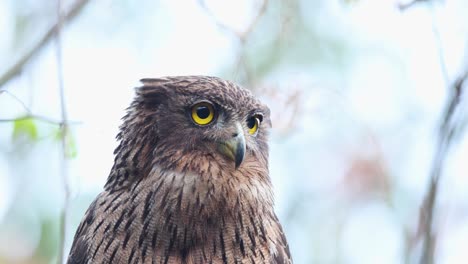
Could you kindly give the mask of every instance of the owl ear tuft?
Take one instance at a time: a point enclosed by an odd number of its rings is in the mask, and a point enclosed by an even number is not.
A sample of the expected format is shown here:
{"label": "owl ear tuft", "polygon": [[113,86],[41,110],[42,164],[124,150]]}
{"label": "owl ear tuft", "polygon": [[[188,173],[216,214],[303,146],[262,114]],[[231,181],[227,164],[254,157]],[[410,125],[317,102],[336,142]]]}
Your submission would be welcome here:
{"label": "owl ear tuft", "polygon": [[170,92],[164,85],[155,85],[155,83],[144,83],[144,85],[139,87],[135,88],[136,96],[135,101],[143,105],[144,106],[153,107],[157,105],[161,104],[167,101],[170,97],[171,90]]}
{"label": "owl ear tuft", "polygon": [[151,87],[159,86],[163,85],[170,81],[168,78],[143,78],[139,80],[143,85],[144,86],[153,86]]}

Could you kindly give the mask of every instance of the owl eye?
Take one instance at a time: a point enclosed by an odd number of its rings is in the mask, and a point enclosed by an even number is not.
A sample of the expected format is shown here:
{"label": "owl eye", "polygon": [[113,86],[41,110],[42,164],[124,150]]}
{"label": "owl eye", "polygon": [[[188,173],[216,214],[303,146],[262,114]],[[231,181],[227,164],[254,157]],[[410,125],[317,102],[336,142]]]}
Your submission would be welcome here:
{"label": "owl eye", "polygon": [[194,122],[199,125],[206,125],[212,122],[215,116],[214,108],[213,107],[210,103],[206,102],[202,102],[194,105],[191,110],[191,116]]}
{"label": "owl eye", "polygon": [[249,134],[253,135],[256,134],[257,131],[262,118],[260,115],[255,115],[247,119],[247,126],[249,130]]}

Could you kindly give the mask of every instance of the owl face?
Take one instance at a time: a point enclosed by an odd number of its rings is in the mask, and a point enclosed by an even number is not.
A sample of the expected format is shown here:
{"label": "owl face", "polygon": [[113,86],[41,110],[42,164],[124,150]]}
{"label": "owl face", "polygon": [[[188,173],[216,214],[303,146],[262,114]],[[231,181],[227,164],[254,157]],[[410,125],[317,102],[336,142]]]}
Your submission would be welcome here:
{"label": "owl face", "polygon": [[[267,161],[267,136],[270,125],[269,109],[254,98],[250,92],[232,83],[214,77],[197,77],[195,81],[168,85],[151,85],[154,80],[143,80],[144,86],[139,91],[140,101],[144,107],[146,115],[151,112],[149,116],[153,116],[156,129],[152,130],[153,136],[158,138],[155,148],[157,152],[171,153],[175,156],[196,158],[201,157],[210,161],[222,161],[228,164],[234,169],[238,169],[246,159]],[[155,158],[159,158],[156,153]]]}

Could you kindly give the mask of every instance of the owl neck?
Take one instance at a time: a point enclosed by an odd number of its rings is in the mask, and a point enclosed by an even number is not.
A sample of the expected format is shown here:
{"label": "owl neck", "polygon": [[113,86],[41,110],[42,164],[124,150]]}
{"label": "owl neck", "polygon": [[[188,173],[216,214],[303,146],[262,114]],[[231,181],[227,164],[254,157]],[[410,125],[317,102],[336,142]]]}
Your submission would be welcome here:
{"label": "owl neck", "polygon": [[[173,252],[192,252],[201,250],[214,257],[221,259],[225,251],[231,256],[239,255],[243,256],[251,254],[270,254],[266,251],[259,253],[255,245],[268,245],[267,238],[274,237],[275,216],[273,212],[273,200],[269,182],[265,182],[255,179],[254,175],[243,175],[241,179],[238,174],[225,175],[225,172],[220,172],[219,178],[202,175],[189,172],[166,171],[156,168],[147,177],[133,185],[131,191],[141,205],[141,210],[145,217],[145,221],[141,228],[147,226],[156,229],[148,233],[146,239],[154,244],[155,248],[164,249],[172,247]],[[224,249],[219,248],[219,245],[224,245]],[[245,178],[251,177],[244,183]]]}
{"label": "owl neck", "polygon": [[155,200],[160,202],[160,206],[159,210],[169,215],[175,215],[186,218],[190,223],[194,219],[206,219],[208,222],[214,216],[222,214],[227,218],[238,215],[232,213],[247,210],[252,210],[261,213],[272,211],[273,207],[273,198],[270,181],[267,175],[261,175],[258,171],[240,170],[220,170],[216,164],[206,164],[206,170],[193,171],[165,170],[155,167],[150,173],[148,181],[154,182],[151,185],[153,190],[160,194],[155,196]]}

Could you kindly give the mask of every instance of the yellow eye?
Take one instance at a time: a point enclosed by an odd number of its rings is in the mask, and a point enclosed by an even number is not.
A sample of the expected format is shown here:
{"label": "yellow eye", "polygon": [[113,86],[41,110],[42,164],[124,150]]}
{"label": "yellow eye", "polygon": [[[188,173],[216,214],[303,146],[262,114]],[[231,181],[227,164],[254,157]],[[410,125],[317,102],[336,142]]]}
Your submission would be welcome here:
{"label": "yellow eye", "polygon": [[199,125],[206,125],[212,122],[215,116],[214,110],[213,106],[209,103],[205,102],[201,102],[194,105],[191,110],[191,115],[194,122]]}
{"label": "yellow eye", "polygon": [[257,115],[250,117],[247,121],[247,126],[249,130],[249,134],[253,135],[257,132],[259,124],[260,124],[260,117]]}

